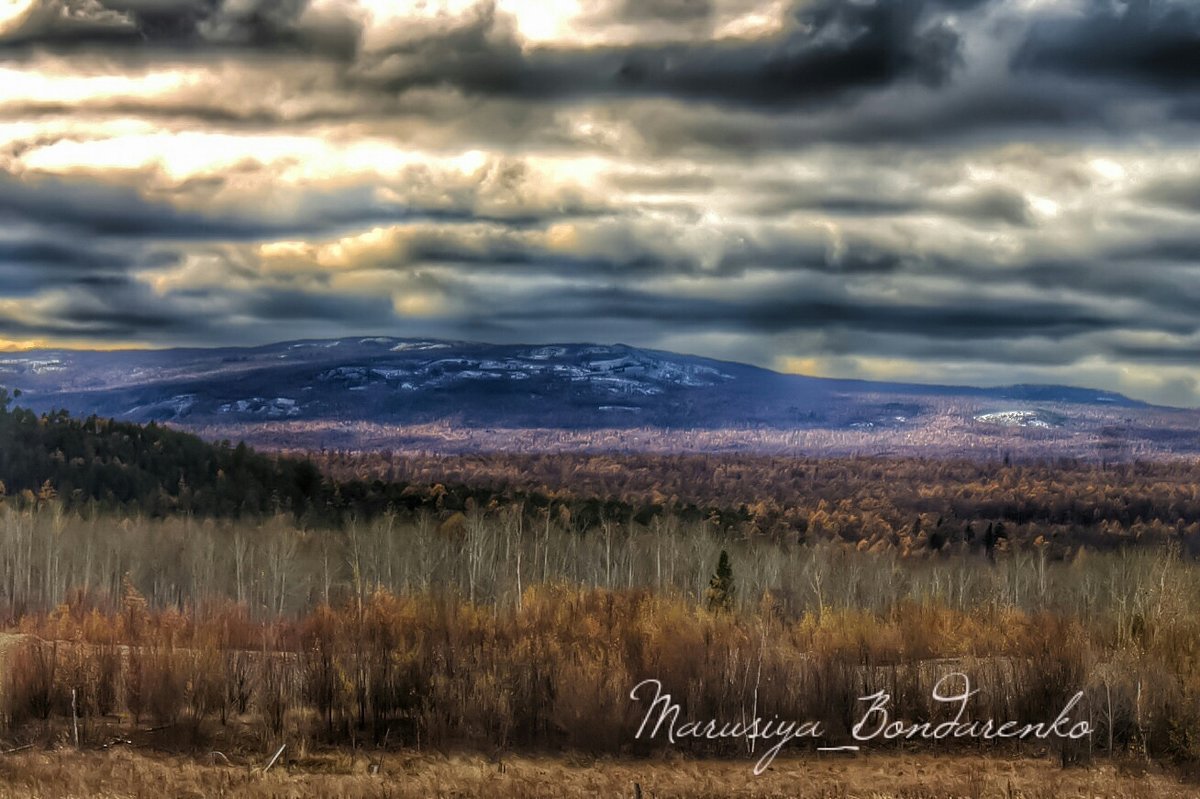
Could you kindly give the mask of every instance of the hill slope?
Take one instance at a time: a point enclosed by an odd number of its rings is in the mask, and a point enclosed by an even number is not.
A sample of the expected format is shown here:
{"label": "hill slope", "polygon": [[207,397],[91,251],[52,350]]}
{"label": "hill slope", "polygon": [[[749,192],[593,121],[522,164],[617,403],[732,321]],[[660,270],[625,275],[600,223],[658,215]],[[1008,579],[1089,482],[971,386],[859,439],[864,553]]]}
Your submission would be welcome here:
{"label": "hill slope", "polygon": [[[479,447],[496,448],[504,440],[488,442],[487,431],[557,430],[590,440],[589,432],[635,429],[660,431],[653,446],[666,446],[683,432],[713,436],[721,432],[754,430],[769,442],[791,433],[805,433],[802,446],[819,449],[822,440],[855,450],[891,450],[902,445],[956,450],[965,434],[1030,441],[1053,452],[1062,439],[1084,439],[1135,454],[1200,452],[1197,412],[1156,408],[1113,393],[1059,386],[1013,386],[991,389],[837,380],[781,374],[753,366],[618,345],[575,344],[527,346],[379,337],[288,342],[260,347],[109,352],[46,350],[0,355],[0,384],[24,390],[23,405],[41,411],[57,408],[125,420],[167,422],[204,432],[285,445],[377,446],[408,442],[402,431],[442,424],[459,433],[473,431]],[[437,436],[423,436],[424,445],[438,447]]]}
{"label": "hill slope", "polygon": [[284,508],[300,513],[323,500],[322,476],[314,465],[302,460],[263,456],[244,446],[214,445],[185,433],[154,424],[144,425],[95,418],[76,419],[63,412],[39,416],[26,408],[12,408],[9,393],[0,388],[0,476],[5,493],[39,495],[44,499],[56,494],[73,503],[92,501],[158,514],[173,510],[229,516],[245,512],[262,513]]}

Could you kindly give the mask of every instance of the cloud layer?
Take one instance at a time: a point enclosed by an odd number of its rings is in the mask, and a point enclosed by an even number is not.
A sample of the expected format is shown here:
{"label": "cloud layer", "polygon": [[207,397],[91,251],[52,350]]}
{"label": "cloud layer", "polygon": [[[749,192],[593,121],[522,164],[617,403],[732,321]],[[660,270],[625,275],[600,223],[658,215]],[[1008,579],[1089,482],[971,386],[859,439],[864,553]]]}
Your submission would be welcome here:
{"label": "cloud layer", "polygon": [[1051,382],[1086,384],[1170,404],[1200,405],[1200,66],[1200,14],[1189,0],[676,0],[521,3],[460,0],[409,4],[362,0],[24,0],[0,14],[0,344],[152,345],[254,343],[306,335],[440,335],[501,341],[620,340],[825,375],[967,383]]}

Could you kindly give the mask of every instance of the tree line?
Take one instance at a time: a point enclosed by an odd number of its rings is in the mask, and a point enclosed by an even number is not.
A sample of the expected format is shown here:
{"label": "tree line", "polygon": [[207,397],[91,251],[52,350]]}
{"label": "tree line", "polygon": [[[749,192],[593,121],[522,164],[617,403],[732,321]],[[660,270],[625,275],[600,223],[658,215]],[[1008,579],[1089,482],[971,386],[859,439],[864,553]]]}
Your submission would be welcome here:
{"label": "tree line", "polygon": [[[20,740],[61,737],[66,719],[81,727],[84,742],[101,743],[147,727],[172,727],[206,751],[218,740],[242,746],[331,744],[380,747],[583,750],[597,754],[647,753],[664,745],[633,736],[647,708],[625,698],[644,679],[658,679],[677,699],[686,718],[744,719],[759,713],[821,723],[829,746],[849,742],[850,727],[863,711],[859,697],[885,690],[895,717],[913,721],[944,720],[929,688],[948,672],[966,673],[978,690],[963,720],[1051,721],[1077,690],[1084,697],[1072,712],[1096,731],[1086,741],[1052,743],[1064,763],[1102,756],[1194,763],[1200,758],[1200,680],[1195,642],[1200,639],[1197,567],[1168,553],[1100,556],[1085,564],[1040,566],[1027,560],[1012,565],[1030,583],[1047,585],[1041,593],[1007,597],[984,568],[964,572],[949,580],[913,575],[926,589],[872,600],[840,587],[856,569],[874,570],[879,556],[851,552],[845,559],[817,557],[806,577],[816,593],[800,608],[768,590],[732,603],[722,597],[752,593],[740,579],[744,557],[717,558],[706,603],[678,593],[637,588],[597,588],[550,581],[528,585],[517,600],[504,606],[435,588],[396,593],[380,586],[285,618],[254,618],[232,601],[156,609],[129,580],[106,602],[78,591],[51,612],[26,614],[17,629],[26,636],[5,648],[4,724]],[[745,741],[685,742],[691,754],[745,755]],[[1004,742],[949,741],[929,745],[1004,748]],[[1104,596],[1109,577],[1120,578],[1121,600]],[[1092,582],[1092,604],[1071,594]],[[964,596],[990,596],[991,601],[963,602]]]}
{"label": "tree line", "polygon": [[848,542],[873,551],[895,550],[907,557],[936,557],[967,551],[993,557],[1009,548],[1046,551],[1052,559],[1070,558],[1079,548],[1103,549],[1170,544],[1188,555],[1200,554],[1200,464],[1186,461],[1107,464],[1065,460],[1013,464],[914,458],[797,458],[739,453],[704,455],[499,453],[450,456],[392,452],[261,454],[242,444],[212,443],[167,427],[33,412],[11,406],[11,398],[0,388],[0,495],[27,506],[54,500],[71,509],[139,515],[266,519],[284,513],[307,528],[334,528],[391,514],[409,522],[426,513],[439,524],[458,514],[501,509],[522,515],[530,527],[548,516],[580,534],[626,524],[649,530],[669,517],[687,525],[702,522],[733,541],[761,536],[796,544],[823,541]]}

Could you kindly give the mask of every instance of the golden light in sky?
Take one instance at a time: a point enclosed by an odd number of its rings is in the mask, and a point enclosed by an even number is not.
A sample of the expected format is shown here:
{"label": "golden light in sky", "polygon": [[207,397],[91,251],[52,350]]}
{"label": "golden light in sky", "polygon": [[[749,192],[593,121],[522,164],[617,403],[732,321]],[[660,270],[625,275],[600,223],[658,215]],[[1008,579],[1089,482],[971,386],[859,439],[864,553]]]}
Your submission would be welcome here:
{"label": "golden light in sky", "polygon": [[[1189,34],[1189,13],[1147,18],[1138,37],[1120,36],[1122,11],[1000,0],[903,2],[672,0],[581,2],[319,0],[287,7],[259,0],[38,2],[0,3],[0,338],[8,342],[86,340],[95,344],[239,342],[386,329],[455,336],[480,328],[506,340],[572,337],[573,325],[621,330],[636,344],[696,341],[712,355],[766,364],[819,364],[829,375],[921,371],[921,379],[985,380],[996,367],[1036,382],[1052,370],[1170,402],[1200,402],[1200,377],[1186,355],[1196,346],[1198,157],[1193,146],[1200,90],[1191,71],[1143,57]],[[304,301],[323,314],[303,324],[268,310]]]}

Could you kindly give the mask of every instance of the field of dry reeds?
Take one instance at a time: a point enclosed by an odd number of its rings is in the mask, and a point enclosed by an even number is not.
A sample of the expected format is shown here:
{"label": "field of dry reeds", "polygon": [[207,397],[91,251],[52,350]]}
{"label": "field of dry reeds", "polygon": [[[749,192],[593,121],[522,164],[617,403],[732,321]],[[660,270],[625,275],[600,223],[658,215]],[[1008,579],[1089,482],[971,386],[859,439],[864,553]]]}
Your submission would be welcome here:
{"label": "field of dry reeds", "polygon": [[594,797],[661,799],[964,799],[1191,799],[1197,788],[1159,770],[1110,766],[1063,770],[1047,759],[925,754],[877,754],[862,758],[786,758],[760,777],[747,777],[744,762],[727,760],[652,759],[646,760],[519,756],[496,759],[472,755],[360,754],[299,754],[263,774],[261,764],[212,758],[123,751],[101,753],[64,751],[18,753],[0,757],[0,799],[125,799],[136,797],[283,799],[443,799],[484,796],[494,799],[590,799]]}
{"label": "field of dry reeds", "polygon": [[[413,786],[448,786],[441,795],[477,795],[481,780],[501,780],[498,796],[631,795],[636,781],[646,796],[786,796],[793,778],[814,796],[1091,796],[1190,795],[1181,780],[1200,760],[1200,565],[1173,549],[1152,547],[1050,560],[1039,549],[912,559],[833,542],[802,546],[764,539],[724,541],[703,528],[601,528],[584,534],[553,524],[531,531],[501,512],[474,514],[449,525],[384,518],[338,531],[304,530],[277,519],[255,524],[74,516],[52,508],[3,511],[0,594],[8,621],[0,656],[0,795],[315,795],[376,796],[439,795]],[[847,744],[864,696],[883,689],[897,718],[918,721],[941,718],[931,687],[950,671],[969,674],[974,688],[968,718],[1049,722],[1075,692],[1083,692],[1073,717],[1087,720],[1094,733],[1082,742],[872,744],[855,760],[818,753],[813,742],[790,744],[773,770],[756,779],[744,740],[690,741],[673,746],[635,736],[646,707],[629,700],[630,688],[648,677],[662,681],[690,718],[738,719],[754,713],[821,722],[825,744]],[[267,776],[250,773],[282,745],[287,752]],[[895,771],[884,793],[873,780]],[[1149,769],[1149,777],[1122,776],[1129,768]]]}

